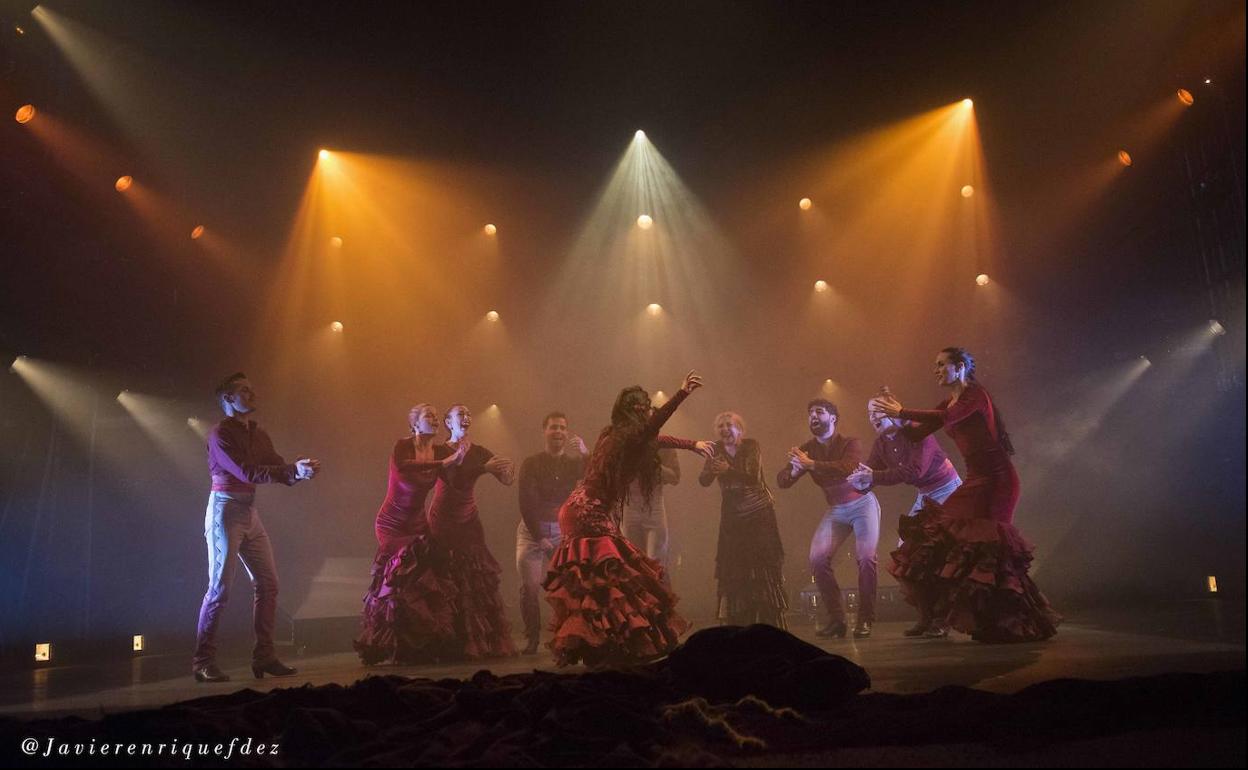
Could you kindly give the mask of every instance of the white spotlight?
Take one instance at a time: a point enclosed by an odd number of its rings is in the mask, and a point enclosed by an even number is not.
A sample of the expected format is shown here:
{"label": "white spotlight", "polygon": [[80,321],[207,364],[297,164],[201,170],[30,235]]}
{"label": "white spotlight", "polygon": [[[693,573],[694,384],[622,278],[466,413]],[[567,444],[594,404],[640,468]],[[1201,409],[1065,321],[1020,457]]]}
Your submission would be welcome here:
{"label": "white spotlight", "polygon": [[330,324],[330,329],[334,332],[339,333],[344,330],[344,326],[342,322],[338,321],[335,321]]}
{"label": "white spotlight", "polygon": [[639,129],[635,132],[634,139],[637,141],[643,141],[647,139],[646,135],[644,131]]}
{"label": "white spotlight", "polygon": [[487,312],[486,319],[491,322],[496,322],[500,319],[500,314],[496,311],[492,310]]}
{"label": "white spotlight", "polygon": [[652,217],[646,214],[642,214],[637,218],[636,223],[639,228],[643,230],[649,230],[653,225],[653,221]]}
{"label": "white spotlight", "polygon": [[989,284],[991,280],[987,274],[980,274],[975,278],[975,283],[979,286],[985,286]]}
{"label": "white spotlight", "polygon": [[657,303],[652,303],[647,306],[646,310],[649,315],[654,316],[659,316],[662,312],[662,307]]}
{"label": "white spotlight", "polygon": [[824,280],[817,280],[814,285],[815,291],[821,293],[827,291],[829,287],[828,283]]}
{"label": "white spotlight", "polygon": [[1226,328],[1217,320],[1213,319],[1209,321],[1208,327],[1211,334],[1215,336],[1221,336],[1226,334]]}

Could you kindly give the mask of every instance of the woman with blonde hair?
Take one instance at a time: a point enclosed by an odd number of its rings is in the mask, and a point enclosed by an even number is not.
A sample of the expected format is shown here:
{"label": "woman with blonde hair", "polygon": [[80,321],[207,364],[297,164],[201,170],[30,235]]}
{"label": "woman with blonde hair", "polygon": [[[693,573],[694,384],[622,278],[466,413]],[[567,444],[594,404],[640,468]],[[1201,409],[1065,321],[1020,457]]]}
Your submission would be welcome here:
{"label": "woman with blonde hair", "polygon": [[714,455],[707,460],[699,477],[700,484],[705,487],[718,480],[722,495],[720,524],[716,561],[720,619],[728,624],[741,625],[764,623],[784,629],[787,608],[782,569],[784,556],[774,509],[774,499],[763,474],[760,446],[756,440],[745,438],[745,423],[739,414],[727,410],[715,418],[714,429],[719,438],[714,443]]}

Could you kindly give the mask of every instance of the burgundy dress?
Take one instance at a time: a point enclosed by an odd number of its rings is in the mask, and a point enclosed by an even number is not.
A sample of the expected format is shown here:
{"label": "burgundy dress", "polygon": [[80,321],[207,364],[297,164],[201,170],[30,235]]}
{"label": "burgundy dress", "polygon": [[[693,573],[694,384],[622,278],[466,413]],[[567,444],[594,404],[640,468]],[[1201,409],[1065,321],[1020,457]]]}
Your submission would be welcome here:
{"label": "burgundy dress", "polygon": [[415,439],[405,438],[396,442],[389,464],[388,493],[376,516],[375,531],[379,546],[372,569],[372,583],[364,598],[362,635],[353,643],[364,664],[373,664],[389,660],[405,664],[427,662],[446,656],[454,646],[454,602],[456,587],[447,575],[445,560],[433,547],[424,508],[426,498],[436,482],[441,460],[451,453],[444,445],[434,446],[434,461],[415,460]]}
{"label": "burgundy dress", "polygon": [[954,628],[984,642],[1036,641],[1052,637],[1061,619],[1028,575],[1033,548],[1011,523],[1019,495],[1019,479],[1000,437],[992,400],[984,387],[971,382],[952,406],[947,399],[934,410],[902,409],[901,417],[918,423],[924,436],[944,427],[961,451],[967,467],[967,480],[942,504],[928,498],[922,511],[914,517],[900,517],[899,529],[903,545],[893,553],[889,572],[898,580],[908,601],[917,605],[921,595],[936,599],[935,608]]}
{"label": "burgundy dress", "polygon": [[481,445],[473,444],[460,464],[441,469],[434,490],[429,512],[430,533],[434,542],[446,555],[448,575],[456,587],[455,628],[458,655],[469,659],[515,655],[515,651],[500,591],[501,568],[486,546],[484,532],[474,494],[475,483],[485,472],[484,465],[494,454]]}
{"label": "burgundy dress", "polygon": [[[583,661],[592,665],[635,662],[663,655],[673,649],[689,624],[674,610],[678,598],[665,584],[662,566],[622,536],[617,516],[621,499],[650,440],[657,438],[659,448],[696,449],[696,442],[658,435],[658,430],[688,394],[681,390],[651,416],[644,429],[625,441],[609,430],[602,433],[586,463],[586,474],[558,512],[563,541],[553,556],[544,587],[553,610],[551,648],[559,666]],[[616,488],[612,488],[606,469],[622,467],[626,472],[616,474]]]}

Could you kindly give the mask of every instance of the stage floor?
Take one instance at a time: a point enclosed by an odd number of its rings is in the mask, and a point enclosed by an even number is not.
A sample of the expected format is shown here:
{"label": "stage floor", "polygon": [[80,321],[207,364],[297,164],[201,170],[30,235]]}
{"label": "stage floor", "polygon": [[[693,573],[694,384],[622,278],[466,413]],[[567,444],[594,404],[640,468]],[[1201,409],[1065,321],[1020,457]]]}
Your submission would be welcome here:
{"label": "stage floor", "polygon": [[[811,625],[790,629],[798,636],[859,664],[869,672],[874,692],[909,693],[929,691],[947,685],[958,685],[1009,694],[1035,683],[1059,678],[1110,679],[1174,672],[1197,673],[1244,669],[1245,659],[1241,619],[1211,639],[1184,638],[1162,622],[1147,622],[1135,614],[1115,618],[1100,612],[1094,617],[1070,617],[1049,642],[1017,645],[983,645],[961,636],[944,640],[905,639],[900,635],[907,622],[880,623],[869,640],[816,640]],[[110,666],[68,666],[0,674],[0,714],[17,717],[98,716],[108,713],[161,706],[207,695],[224,694],[247,688],[263,691],[306,684],[350,684],[366,676],[391,674],[435,679],[468,677],[484,667],[499,675],[540,670],[556,670],[545,653],[473,664],[363,667],[352,652],[288,659],[300,672],[293,678],[254,680],[243,661],[224,661],[231,682],[215,685],[196,683],[189,674],[187,661],[180,657],[147,658]],[[1184,627],[1198,636],[1211,630],[1198,616],[1196,623]]]}

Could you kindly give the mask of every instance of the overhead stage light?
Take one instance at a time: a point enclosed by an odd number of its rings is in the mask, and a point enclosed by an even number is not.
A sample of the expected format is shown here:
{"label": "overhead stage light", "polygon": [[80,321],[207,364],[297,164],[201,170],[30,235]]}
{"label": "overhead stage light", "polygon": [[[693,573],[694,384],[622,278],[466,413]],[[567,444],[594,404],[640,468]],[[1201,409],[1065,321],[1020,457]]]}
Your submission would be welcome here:
{"label": "overhead stage light", "polygon": [[125,175],[118,178],[115,183],[115,189],[119,192],[123,192],[127,190],[132,186],[133,180],[132,176]]}
{"label": "overhead stage light", "polygon": [[808,210],[812,208],[813,203],[811,199],[807,197],[805,197],[799,200],[799,208],[802,210]]}
{"label": "overhead stage light", "polygon": [[1120,150],[1117,155],[1118,160],[1124,167],[1130,167],[1133,162],[1130,154],[1125,150]]}
{"label": "overhead stage light", "polygon": [[990,282],[990,277],[986,274],[980,274],[976,277],[975,281],[978,286],[987,286]]}
{"label": "overhead stage light", "polygon": [[964,98],[961,103],[962,103],[963,107],[969,108],[973,106],[973,100],[970,98]]}
{"label": "overhead stage light", "polygon": [[1186,89],[1180,88],[1177,92],[1177,96],[1180,102],[1186,106],[1192,106],[1194,103],[1194,97],[1192,93]]}
{"label": "overhead stage light", "polygon": [[644,131],[639,129],[635,132],[634,139],[637,141],[641,141],[647,139],[646,135]]}
{"label": "overhead stage light", "polygon": [[198,225],[193,228],[190,236],[192,240],[196,240],[200,238],[204,234],[205,228],[203,225]]}
{"label": "overhead stage light", "polygon": [[487,311],[486,319],[491,322],[497,322],[500,318],[500,314],[495,310]]}
{"label": "overhead stage light", "polygon": [[659,316],[662,312],[662,307],[657,303],[652,303],[647,306],[646,310],[649,315],[654,316]]}
{"label": "overhead stage light", "polygon": [[344,325],[339,321],[335,321],[330,324],[331,330],[336,333],[340,333],[344,330]]}
{"label": "overhead stage light", "polygon": [[320,149],[318,153],[318,158],[322,160],[328,159],[331,153],[326,149]]}
{"label": "overhead stage light", "polygon": [[653,225],[653,218],[646,214],[642,214],[637,218],[636,223],[639,228],[645,230],[649,230]]}
{"label": "overhead stage light", "polygon": [[330,244],[333,248],[337,249],[343,247],[343,239],[338,236],[333,236],[330,240]]}
{"label": "overhead stage light", "polygon": [[484,226],[484,231],[486,235],[492,236],[497,233],[497,227],[491,223]]}
{"label": "overhead stage light", "polygon": [[973,186],[968,184],[963,186],[960,191],[962,197],[969,198],[973,196],[975,191]]}
{"label": "overhead stage light", "polygon": [[829,287],[828,283],[824,280],[820,279],[814,283],[814,290],[821,293],[827,291]]}
{"label": "overhead stage light", "polygon": [[16,111],[15,120],[20,124],[25,124],[33,120],[37,113],[37,111],[33,104],[27,104],[22,106]]}
{"label": "overhead stage light", "polygon": [[1226,330],[1223,324],[1221,324],[1217,319],[1211,319],[1208,326],[1210,333],[1215,336],[1221,336],[1226,334]]}

